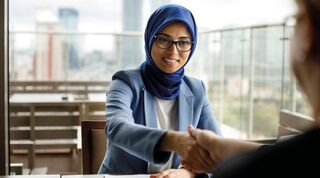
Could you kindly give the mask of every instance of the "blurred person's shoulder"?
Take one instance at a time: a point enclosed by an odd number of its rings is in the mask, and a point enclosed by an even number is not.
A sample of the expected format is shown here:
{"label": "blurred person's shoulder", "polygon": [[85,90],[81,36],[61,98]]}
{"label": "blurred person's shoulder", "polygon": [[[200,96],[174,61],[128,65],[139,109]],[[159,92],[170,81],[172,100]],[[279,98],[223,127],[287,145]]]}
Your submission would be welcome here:
{"label": "blurred person's shoulder", "polygon": [[276,176],[283,177],[310,177],[307,175],[314,175],[311,177],[320,177],[320,173],[315,163],[319,161],[320,157],[320,128],[315,128],[307,132],[271,146],[264,147],[255,151],[249,153],[238,155],[227,160],[226,160],[219,166],[214,174],[214,178],[253,178],[259,177],[260,178],[268,178]]}

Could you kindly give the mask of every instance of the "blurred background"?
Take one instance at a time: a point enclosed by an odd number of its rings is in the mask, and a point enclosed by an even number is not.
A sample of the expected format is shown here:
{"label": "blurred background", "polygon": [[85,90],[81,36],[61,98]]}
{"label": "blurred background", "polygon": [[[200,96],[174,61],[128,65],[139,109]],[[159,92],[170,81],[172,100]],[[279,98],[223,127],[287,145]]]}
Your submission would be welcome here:
{"label": "blurred background", "polygon": [[[289,63],[290,51],[290,40],[293,24],[287,24],[285,20],[296,12],[293,0],[201,0],[197,1],[189,0],[17,0],[9,0],[9,73],[11,86],[10,91],[10,101],[11,105],[41,102],[51,103],[72,101],[83,102],[95,102],[103,104],[108,83],[115,72],[121,69],[137,68],[145,60],[143,34],[147,19],[154,9],[165,3],[174,3],[183,5],[192,11],[198,24],[199,32],[199,39],[196,51],[191,61],[186,67],[186,74],[203,80],[207,89],[207,94],[216,117],[222,127],[224,136],[243,139],[258,139],[276,137],[278,129],[279,111],[284,109],[309,115],[309,107],[296,86],[296,82],[291,75]],[[94,90],[87,89],[84,97],[74,93],[73,83],[77,83],[82,86],[101,85],[106,88]],[[59,86],[63,91],[56,92],[55,88]]]}

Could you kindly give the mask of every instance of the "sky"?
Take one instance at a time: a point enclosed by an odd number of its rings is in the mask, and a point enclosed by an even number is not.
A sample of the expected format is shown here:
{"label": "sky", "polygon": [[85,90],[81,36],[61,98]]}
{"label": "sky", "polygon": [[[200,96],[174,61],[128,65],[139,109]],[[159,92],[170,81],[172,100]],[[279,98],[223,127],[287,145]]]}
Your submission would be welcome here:
{"label": "sky", "polygon": [[[10,31],[34,31],[37,19],[42,18],[57,19],[58,11],[59,8],[73,8],[77,10],[79,14],[79,18],[78,31],[88,33],[114,33],[121,32],[122,26],[122,0],[9,0],[9,27]],[[281,23],[288,16],[294,14],[296,8],[293,0],[171,0],[172,3],[180,4],[186,7],[192,11],[198,25],[199,31],[212,30],[237,27],[244,27],[248,26]],[[34,45],[30,39],[30,35],[21,35],[16,40],[15,46],[18,48],[29,49]],[[163,0],[141,0],[144,1],[143,14],[143,21],[141,29],[144,29],[146,22],[152,11],[149,5],[150,1],[154,1],[158,2]],[[107,46],[98,43],[96,37],[87,37],[85,45],[87,50],[98,49]],[[49,13],[39,13],[39,11],[44,11]]]}
{"label": "sky", "polygon": [[[183,5],[190,9],[193,13],[197,22],[199,29],[217,29],[244,26],[257,25],[282,22],[284,18],[294,13],[296,9],[294,4],[294,0],[172,0],[172,2]],[[122,4],[122,0],[9,0],[9,24],[11,30],[34,30],[36,18],[36,10],[41,9],[48,10],[57,14],[58,7],[73,7],[79,11],[79,30],[86,32],[119,32],[121,29],[121,22],[122,14],[121,10]],[[151,12],[149,11],[143,11],[145,12],[144,16],[148,17]],[[144,26],[146,22],[146,19],[144,19]],[[143,0],[147,2],[151,0]]]}
{"label": "sky", "polygon": [[51,11],[53,14],[57,15],[59,7],[71,7],[77,9],[79,12],[79,29],[83,31],[106,31],[104,30],[115,31],[120,29],[118,23],[121,19],[121,0],[9,0],[9,21],[10,29],[27,30],[33,30],[36,20],[36,13],[39,9]]}
{"label": "sky", "polygon": [[179,2],[186,5],[192,11],[193,11],[199,25],[205,28],[207,27],[215,29],[218,28],[234,27],[265,24],[274,23],[279,23],[283,22],[284,18],[294,13],[296,9],[294,2],[294,0],[201,0],[197,2],[204,2],[193,5],[191,0],[180,0]]}

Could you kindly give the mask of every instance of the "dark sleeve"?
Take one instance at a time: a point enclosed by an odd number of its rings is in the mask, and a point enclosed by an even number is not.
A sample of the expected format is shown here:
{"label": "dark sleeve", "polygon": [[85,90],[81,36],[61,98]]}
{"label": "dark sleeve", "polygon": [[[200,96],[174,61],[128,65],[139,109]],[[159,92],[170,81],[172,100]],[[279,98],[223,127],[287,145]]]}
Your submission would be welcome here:
{"label": "dark sleeve", "polygon": [[270,144],[265,144],[261,146],[256,150],[263,150],[271,148],[273,146]]}
{"label": "dark sleeve", "polygon": [[270,172],[269,168],[272,168],[264,165],[270,165],[274,164],[274,156],[276,157],[275,155],[271,155],[267,156],[273,146],[271,145],[263,145],[260,147],[255,151],[238,155],[235,156],[228,159],[227,159],[221,163],[213,174],[212,178],[253,178],[259,175],[258,177],[264,177],[263,174],[268,174],[268,172]]}
{"label": "dark sleeve", "polygon": [[318,164],[316,164],[320,159],[320,153],[319,155],[320,146],[319,142],[320,134],[320,127],[319,129],[315,129],[290,139],[285,140],[272,145],[266,145],[262,146],[257,150],[246,154],[238,155],[223,162],[218,166],[213,176],[215,178],[260,178],[283,177],[320,177]]}

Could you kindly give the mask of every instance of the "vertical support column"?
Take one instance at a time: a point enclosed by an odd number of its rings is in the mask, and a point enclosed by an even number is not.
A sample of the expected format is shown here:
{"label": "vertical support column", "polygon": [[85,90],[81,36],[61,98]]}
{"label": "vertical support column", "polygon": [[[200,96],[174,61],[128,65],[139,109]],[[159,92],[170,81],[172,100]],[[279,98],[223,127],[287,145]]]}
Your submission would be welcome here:
{"label": "vertical support column", "polygon": [[30,108],[30,139],[32,142],[29,149],[28,150],[29,153],[28,154],[29,157],[28,160],[30,170],[31,172],[34,167],[34,163],[36,155],[36,146],[35,148],[36,133],[35,124],[36,126],[35,110],[36,110],[35,105],[31,105]]}
{"label": "vertical support column", "polygon": [[7,25],[8,19],[7,6],[8,0],[2,0],[0,3],[0,29],[0,66],[0,156],[0,175],[9,175],[9,138],[8,133],[9,135],[8,128],[8,91],[8,61],[7,57],[8,53],[8,23]]}
{"label": "vertical support column", "polygon": [[253,43],[253,30],[251,27],[250,32],[250,44],[250,60],[249,65],[250,69],[249,74],[249,110],[248,114],[249,113],[248,118],[249,118],[247,135],[249,140],[252,136],[253,128],[253,116],[254,98],[254,73],[255,75],[254,67],[255,61],[253,56],[254,49],[253,49],[255,45]]}
{"label": "vertical support column", "polygon": [[[223,123],[224,115],[224,93],[225,87],[224,83],[225,77],[225,67],[224,54],[224,50],[221,50],[220,53],[220,89],[219,106],[219,115],[220,123]],[[221,46],[219,47],[223,48],[223,32],[220,32],[220,42]]]}

